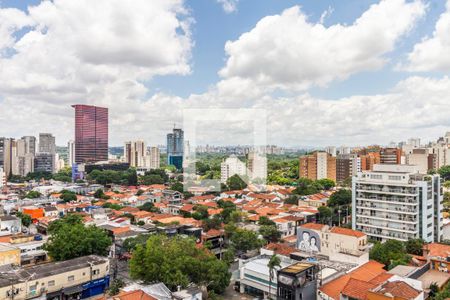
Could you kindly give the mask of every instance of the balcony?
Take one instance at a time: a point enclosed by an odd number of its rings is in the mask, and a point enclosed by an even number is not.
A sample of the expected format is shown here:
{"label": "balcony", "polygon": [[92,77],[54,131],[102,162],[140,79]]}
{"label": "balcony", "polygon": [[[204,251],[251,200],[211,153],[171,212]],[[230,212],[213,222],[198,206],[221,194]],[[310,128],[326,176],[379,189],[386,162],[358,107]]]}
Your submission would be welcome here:
{"label": "balcony", "polygon": [[362,192],[374,194],[382,194],[391,195],[410,196],[412,197],[419,196],[419,193],[414,191],[403,190],[391,189],[379,189],[357,188],[357,192]]}
{"label": "balcony", "polygon": [[383,229],[389,232],[392,231],[403,233],[417,234],[418,230],[413,227],[415,226],[405,226],[400,228],[389,226],[389,223],[384,223],[380,225],[379,224],[363,223],[361,222],[367,222],[366,220],[362,220],[358,219],[356,225],[358,226],[367,227],[375,229]]}
{"label": "balcony", "polygon": [[375,204],[369,205],[363,205],[359,203],[361,202],[357,202],[356,204],[357,209],[366,210],[371,210],[383,212],[388,212],[398,214],[413,215],[417,215],[418,211],[414,209],[403,207],[394,207],[390,206],[374,205]]}
{"label": "balcony", "polygon": [[357,217],[368,218],[382,221],[397,222],[395,223],[408,224],[415,225],[417,222],[414,218],[406,217],[393,216],[377,214],[376,215],[372,215],[367,213],[358,213],[357,211]]}
{"label": "balcony", "polygon": [[357,200],[371,202],[384,203],[391,204],[395,204],[410,205],[414,205],[412,206],[418,205],[418,201],[411,200],[407,200],[400,198],[390,198],[370,197],[365,197],[361,195],[357,195],[356,198]]}

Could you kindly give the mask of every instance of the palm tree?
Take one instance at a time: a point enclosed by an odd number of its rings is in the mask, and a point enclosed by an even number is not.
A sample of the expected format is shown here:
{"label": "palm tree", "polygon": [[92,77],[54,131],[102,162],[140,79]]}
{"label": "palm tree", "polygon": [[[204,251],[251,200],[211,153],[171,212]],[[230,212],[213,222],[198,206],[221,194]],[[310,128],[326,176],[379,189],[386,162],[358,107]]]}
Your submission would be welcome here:
{"label": "palm tree", "polygon": [[278,267],[280,268],[281,266],[281,261],[279,257],[275,254],[273,254],[273,255],[270,259],[267,266],[268,266],[269,270],[269,299],[273,299],[271,297],[271,290],[272,282],[274,278],[275,274],[275,268]]}

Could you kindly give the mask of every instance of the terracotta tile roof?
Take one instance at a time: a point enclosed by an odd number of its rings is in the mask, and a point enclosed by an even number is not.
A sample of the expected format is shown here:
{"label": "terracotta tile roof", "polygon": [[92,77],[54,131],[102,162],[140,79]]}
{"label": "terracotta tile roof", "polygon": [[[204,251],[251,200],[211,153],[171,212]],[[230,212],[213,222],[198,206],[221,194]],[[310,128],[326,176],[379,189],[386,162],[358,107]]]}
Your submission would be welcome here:
{"label": "terracotta tile roof", "polygon": [[378,285],[385,282],[394,275],[389,273],[385,272],[387,273],[383,273],[377,276],[371,280],[370,279],[370,283],[372,283]]}
{"label": "terracotta tile roof", "polygon": [[429,252],[429,256],[440,257],[445,258],[449,256],[450,256],[450,245],[446,245],[437,243],[431,243],[424,246],[424,249],[427,249]]}
{"label": "terracotta tile roof", "polygon": [[183,205],[180,209],[180,211],[190,212],[193,211],[194,205],[190,204],[187,204]]}
{"label": "terracotta tile roof", "polygon": [[213,237],[222,236],[224,234],[223,230],[211,229],[202,235],[205,235],[203,236],[209,237]]}
{"label": "terracotta tile roof", "polygon": [[221,209],[208,209],[207,211],[210,216],[219,214],[224,210],[220,208]]}
{"label": "terracotta tile roof", "polygon": [[266,249],[271,251],[275,251],[273,252],[280,255],[288,256],[292,253],[296,252],[298,250],[293,247],[290,247],[289,245],[278,243],[270,243],[264,247]]}
{"label": "terracotta tile roof", "polygon": [[338,227],[334,227],[332,228],[331,228],[330,232],[343,235],[352,236],[358,238],[366,236],[363,232],[354,230],[348,228]]}
{"label": "terracotta tile roof", "polygon": [[385,294],[389,293],[390,294],[396,298],[405,299],[416,299],[420,294],[420,292],[415,289],[405,282],[403,281],[394,281],[390,282],[387,282],[382,285],[380,289],[376,289],[375,293],[381,294]]}
{"label": "terracotta tile roof", "polygon": [[369,282],[374,279],[381,274],[387,273],[383,268],[385,266],[375,261],[370,261],[365,264],[359,267],[351,272],[341,276],[327,283],[320,287],[320,291],[321,291],[333,299],[338,300],[340,299],[340,293],[345,287],[351,278],[357,279],[361,281]]}
{"label": "terracotta tile roof", "polygon": [[378,285],[368,282],[367,282],[353,278],[350,278],[347,283],[343,289],[341,293],[344,295],[348,296],[350,298],[359,300],[363,300],[367,299],[367,294],[369,290],[374,288]]}
{"label": "terracotta tile roof", "polygon": [[134,291],[126,292],[122,292],[115,296],[113,296],[113,299],[116,300],[157,300],[157,299],[147,294],[144,291],[140,290],[136,290]]}
{"label": "terracotta tile roof", "polygon": [[137,208],[133,207],[128,207],[128,206],[127,207],[123,207],[123,208],[119,210],[126,213],[133,213],[141,211]]}
{"label": "terracotta tile roof", "polygon": [[324,224],[312,223],[307,223],[300,226],[301,227],[309,229],[318,230],[323,230],[321,229],[325,226]]}

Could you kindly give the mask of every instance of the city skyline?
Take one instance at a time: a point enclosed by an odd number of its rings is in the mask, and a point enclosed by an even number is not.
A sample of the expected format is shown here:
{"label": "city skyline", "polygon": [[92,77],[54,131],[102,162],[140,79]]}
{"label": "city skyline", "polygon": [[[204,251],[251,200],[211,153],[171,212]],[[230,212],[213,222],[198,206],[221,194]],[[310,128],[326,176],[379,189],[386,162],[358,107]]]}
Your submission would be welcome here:
{"label": "city skyline", "polygon": [[[450,1],[417,0],[365,1],[347,0],[337,5],[330,0],[312,4],[305,1],[262,1],[255,6],[253,1],[210,1],[204,4],[193,1],[137,1],[134,6],[126,6],[116,1],[100,1],[95,6],[63,0],[51,2],[7,0],[0,4],[1,25],[0,88],[0,136],[36,135],[40,132],[53,132],[59,145],[64,145],[74,137],[71,104],[78,103],[109,107],[111,114],[110,145],[120,145],[127,140],[144,139],[152,144],[164,144],[165,135],[174,122],[181,124],[182,108],[267,108],[268,143],[286,146],[308,146],[384,144],[412,136],[431,141],[450,128],[447,96],[450,90],[447,32],[450,9]],[[240,124],[209,124],[204,144],[244,144],[248,134]],[[141,10],[165,16],[170,22],[135,17]],[[97,30],[85,31],[86,23]],[[277,39],[277,31],[282,31],[287,34]],[[63,52],[60,45],[71,46]],[[70,24],[64,16],[70,16]],[[45,13],[49,8],[53,14]]]}

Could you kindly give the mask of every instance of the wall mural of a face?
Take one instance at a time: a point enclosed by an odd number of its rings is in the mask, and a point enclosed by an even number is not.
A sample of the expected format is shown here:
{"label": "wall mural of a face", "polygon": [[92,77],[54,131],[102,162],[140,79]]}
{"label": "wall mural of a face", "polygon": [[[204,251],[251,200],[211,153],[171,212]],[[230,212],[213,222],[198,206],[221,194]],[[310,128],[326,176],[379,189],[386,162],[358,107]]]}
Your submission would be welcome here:
{"label": "wall mural of a face", "polygon": [[319,235],[315,232],[311,230],[307,229],[304,229],[300,227],[298,232],[297,239],[297,248],[302,251],[307,252],[319,252],[320,250],[320,239]]}

